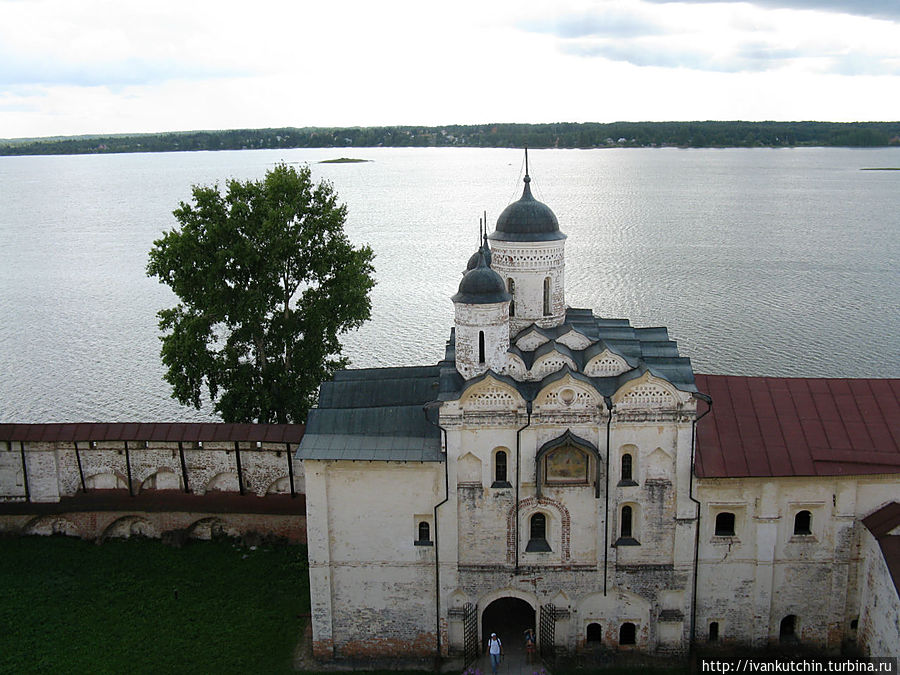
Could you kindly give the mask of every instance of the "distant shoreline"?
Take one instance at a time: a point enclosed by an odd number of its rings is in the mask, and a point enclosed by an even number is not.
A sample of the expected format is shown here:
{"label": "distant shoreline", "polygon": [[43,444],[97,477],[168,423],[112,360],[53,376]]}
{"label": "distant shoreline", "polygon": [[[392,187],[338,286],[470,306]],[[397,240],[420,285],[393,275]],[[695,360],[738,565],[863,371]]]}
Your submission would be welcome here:
{"label": "distant shoreline", "polygon": [[900,147],[900,122],[779,122],[700,121],[696,122],[634,122],[527,124],[507,123],[473,125],[365,127],[318,127],[122,134],[18,139],[0,139],[0,156],[27,155],[103,154],[261,149],[397,147],[553,148],[572,149],[672,147],[683,148]]}

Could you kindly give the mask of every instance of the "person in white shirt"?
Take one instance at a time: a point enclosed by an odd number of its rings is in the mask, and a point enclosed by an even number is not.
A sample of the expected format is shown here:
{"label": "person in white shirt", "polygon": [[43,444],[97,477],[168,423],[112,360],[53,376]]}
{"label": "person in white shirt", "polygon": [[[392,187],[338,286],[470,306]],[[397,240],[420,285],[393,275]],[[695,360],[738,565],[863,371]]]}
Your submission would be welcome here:
{"label": "person in white shirt", "polygon": [[491,664],[491,668],[493,675],[497,674],[502,654],[502,644],[496,633],[492,633],[488,643]]}

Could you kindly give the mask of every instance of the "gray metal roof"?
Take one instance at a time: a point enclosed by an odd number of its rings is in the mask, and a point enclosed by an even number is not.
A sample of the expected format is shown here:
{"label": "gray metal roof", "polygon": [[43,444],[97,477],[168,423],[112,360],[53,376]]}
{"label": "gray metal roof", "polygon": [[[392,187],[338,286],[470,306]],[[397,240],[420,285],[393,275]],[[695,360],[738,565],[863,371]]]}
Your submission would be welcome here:
{"label": "gray metal roof", "polygon": [[310,410],[305,433],[297,454],[298,459],[323,460],[389,461],[444,461],[439,429],[426,416],[424,405],[438,398],[440,365],[393,368],[381,368],[338,371],[333,380],[321,385],[318,407]]}
{"label": "gray metal roof", "polygon": [[[590,310],[568,308],[564,324],[553,328],[526,327],[515,336],[511,342],[534,330],[551,340],[528,352],[513,346],[509,350],[518,355],[530,369],[537,357],[552,350],[556,350],[570,357],[580,371],[593,356],[607,348],[625,358],[631,369],[617,376],[601,377],[589,377],[580,372],[571,372],[567,366],[539,381],[517,381],[509,377],[492,374],[514,386],[527,401],[533,400],[546,385],[568,372],[590,384],[603,396],[611,396],[624,384],[649,372],[654,376],[666,380],[682,391],[698,392],[690,359],[679,356],[676,342],[669,339],[667,329],[663,327],[634,328],[627,319],[609,319],[594,316]],[[478,377],[466,382],[457,374],[453,365],[455,356],[454,335],[451,331],[440,380],[440,400],[453,400],[458,399],[464,388],[480,380]],[[573,328],[595,342],[583,350],[572,350],[555,340]]]}
{"label": "gray metal roof", "polygon": [[552,210],[546,205],[534,198],[530,189],[530,177],[526,174],[524,178],[525,185],[522,196],[519,200],[508,205],[498,218],[495,231],[489,235],[489,239],[503,241],[548,241],[565,239],[566,235],[560,231],[558,221]]}
{"label": "gray metal roof", "polygon": [[454,303],[475,304],[490,304],[510,301],[511,297],[507,291],[503,280],[500,275],[489,267],[480,248],[475,255],[477,259],[476,265],[465,273],[458,287],[458,292],[450,298]]}

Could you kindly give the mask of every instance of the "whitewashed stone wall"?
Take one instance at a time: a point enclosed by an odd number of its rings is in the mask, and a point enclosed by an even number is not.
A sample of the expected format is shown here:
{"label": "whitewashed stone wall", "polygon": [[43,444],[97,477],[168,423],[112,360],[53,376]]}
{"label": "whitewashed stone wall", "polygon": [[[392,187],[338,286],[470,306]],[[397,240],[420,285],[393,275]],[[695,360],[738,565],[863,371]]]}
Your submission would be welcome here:
{"label": "whitewashed stone wall", "polygon": [[318,461],[306,460],[307,512],[314,654],[319,658],[345,657],[412,656],[434,655],[436,645],[435,546],[417,542],[419,522],[427,522],[434,542],[434,507],[442,498],[444,487],[444,467],[443,463]]}
{"label": "whitewashed stone wall", "polygon": [[[803,643],[836,649],[854,633],[850,624],[860,616],[860,598],[857,578],[860,572],[860,538],[863,527],[858,521],[896,496],[897,481],[895,476],[864,477],[813,477],[698,479],[695,492],[702,503],[698,568],[697,637],[701,642],[707,639],[710,623],[717,622],[721,642],[761,647],[779,642],[781,621],[790,614],[796,616],[796,637]],[[715,535],[716,514],[724,512],[736,514],[734,536]],[[811,535],[794,535],[794,518],[802,509],[812,513]]]}
{"label": "whitewashed stone wall", "polygon": [[[25,474],[28,480],[28,497],[35,502],[56,502],[62,497],[71,497],[81,490],[81,474],[88,489],[127,489],[130,463],[131,489],[134,494],[157,489],[184,489],[184,477],[178,443],[149,442],[129,442],[127,452],[123,441],[105,441],[94,443],[79,443],[77,454],[73,443],[24,443],[25,472],[22,467],[22,450],[18,442],[0,442],[0,501],[22,501],[26,498]],[[289,454],[284,444],[241,443],[241,472],[245,493],[260,495],[290,492],[288,461],[293,463],[295,493],[304,493],[303,463],[293,459],[294,446]],[[189,489],[193,494],[204,494],[209,490],[239,491],[237,459],[233,442],[219,443],[182,443]]]}
{"label": "whitewashed stone wall", "polygon": [[[510,317],[510,329],[512,336],[533,322],[542,327],[559,326],[565,319],[565,269],[564,240],[545,242],[512,242],[495,240],[491,242],[492,252],[492,267],[503,279],[508,289],[508,280],[513,279],[515,286],[515,316]],[[550,314],[545,316],[543,310],[544,280],[550,277]]]}
{"label": "whitewashed stone wall", "polygon": [[864,654],[875,657],[900,657],[900,598],[878,542],[866,528],[862,528],[861,536],[862,542],[861,550],[862,560],[860,575],[860,599],[861,611],[859,617],[857,641]]}
{"label": "whitewashed stone wall", "polygon": [[[487,304],[477,304],[455,303],[455,317],[456,335],[455,342],[457,370],[466,379],[470,379],[485,372],[489,369],[499,373],[506,369],[509,344],[509,302]],[[484,361],[480,361],[480,335],[483,331],[485,355]]]}

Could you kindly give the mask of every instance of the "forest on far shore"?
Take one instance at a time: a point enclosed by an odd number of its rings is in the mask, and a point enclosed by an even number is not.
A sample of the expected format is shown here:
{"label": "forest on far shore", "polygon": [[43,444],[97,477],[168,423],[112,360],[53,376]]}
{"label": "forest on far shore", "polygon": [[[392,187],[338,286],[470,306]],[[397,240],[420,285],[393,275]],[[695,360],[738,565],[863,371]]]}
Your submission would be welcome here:
{"label": "forest on far shore", "polygon": [[621,147],[679,147],[686,148],[836,146],[859,147],[900,146],[900,122],[860,122],[846,123],[807,121],[801,122],[699,121],[695,122],[635,122],[524,124],[515,123],[468,125],[354,127],[320,127],[225,130],[103,135],[0,140],[0,155],[46,155],[288,148],[357,147],[431,147],[440,146],[473,147],[588,148]]}

